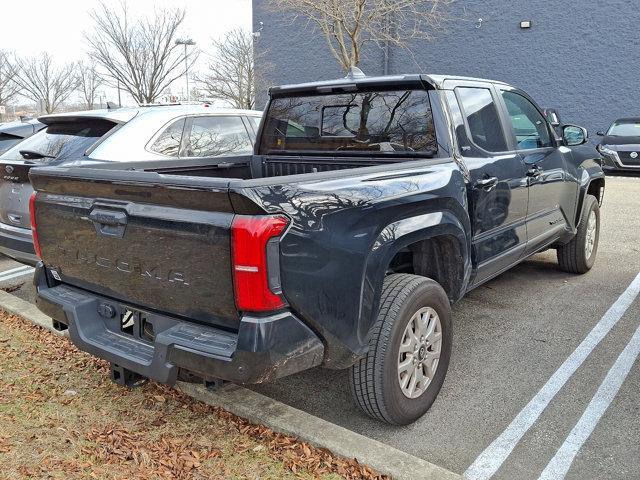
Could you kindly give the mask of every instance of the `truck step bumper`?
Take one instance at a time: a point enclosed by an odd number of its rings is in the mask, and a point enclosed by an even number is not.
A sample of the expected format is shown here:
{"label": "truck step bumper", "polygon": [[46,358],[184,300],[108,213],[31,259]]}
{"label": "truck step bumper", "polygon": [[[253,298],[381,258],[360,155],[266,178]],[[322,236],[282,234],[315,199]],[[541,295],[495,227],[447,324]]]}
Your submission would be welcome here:
{"label": "truck step bumper", "polygon": [[71,341],[80,349],[127,370],[162,383],[175,384],[180,368],[205,380],[220,379],[242,384],[263,383],[322,364],[324,349],[323,344],[313,332],[290,312],[283,312],[265,317],[243,317],[237,333],[143,310],[63,284],[48,287],[44,267],[38,265],[35,280],[38,293],[37,304],[40,309],[60,324],[67,325]]}

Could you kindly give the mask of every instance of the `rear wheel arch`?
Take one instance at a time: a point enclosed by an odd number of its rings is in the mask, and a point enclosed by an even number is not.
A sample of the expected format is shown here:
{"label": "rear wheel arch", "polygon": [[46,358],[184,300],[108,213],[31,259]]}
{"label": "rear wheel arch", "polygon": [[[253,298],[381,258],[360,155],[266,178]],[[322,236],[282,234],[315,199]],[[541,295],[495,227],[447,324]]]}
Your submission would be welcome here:
{"label": "rear wheel arch", "polygon": [[[471,274],[471,257],[469,248],[471,240],[468,219],[460,219],[451,211],[439,211],[394,222],[382,230],[375,242],[367,260],[363,281],[359,327],[359,336],[362,343],[366,343],[369,333],[377,318],[384,281],[387,276],[394,273],[402,273],[419,274],[442,284],[451,304],[459,300],[466,291]],[[433,264],[424,261],[435,251],[440,258],[445,258],[449,262]],[[450,275],[448,267],[455,267],[455,273]]]}

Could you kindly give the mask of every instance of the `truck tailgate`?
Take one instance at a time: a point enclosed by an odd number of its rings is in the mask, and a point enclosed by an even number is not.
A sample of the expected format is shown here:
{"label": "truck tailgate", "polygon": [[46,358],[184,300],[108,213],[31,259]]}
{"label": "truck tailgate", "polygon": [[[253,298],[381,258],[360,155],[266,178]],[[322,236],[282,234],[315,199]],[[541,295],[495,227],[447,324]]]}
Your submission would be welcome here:
{"label": "truck tailgate", "polygon": [[230,250],[230,229],[234,214],[228,192],[228,181],[223,179],[170,176],[147,172],[93,170],[73,168],[43,169],[31,170],[31,179],[37,194],[35,206],[38,234],[44,262],[56,272],[62,282],[116,299],[133,308],[137,306],[224,327],[237,328],[238,316],[234,303]]}

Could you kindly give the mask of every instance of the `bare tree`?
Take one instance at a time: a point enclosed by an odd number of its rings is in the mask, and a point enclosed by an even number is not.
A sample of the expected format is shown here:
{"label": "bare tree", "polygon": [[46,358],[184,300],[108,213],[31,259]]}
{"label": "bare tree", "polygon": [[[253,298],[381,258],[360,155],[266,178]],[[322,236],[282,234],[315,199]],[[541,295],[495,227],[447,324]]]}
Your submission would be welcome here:
{"label": "bare tree", "polygon": [[39,104],[41,109],[48,113],[53,113],[69,98],[78,86],[75,62],[57,66],[55,65],[51,56],[45,52],[37,56],[20,59],[16,59],[17,72],[14,79],[20,90],[21,95]]}
{"label": "bare tree", "polygon": [[240,29],[235,29],[226,34],[222,40],[212,42],[214,51],[207,73],[197,78],[197,80],[206,96],[224,101],[232,107],[243,109],[253,109],[255,105],[256,89],[265,87],[262,75],[257,75],[254,64],[255,59],[262,57],[265,53],[254,52],[253,35]]}
{"label": "bare tree", "polygon": [[87,64],[82,61],[78,63],[78,86],[81,96],[84,101],[86,108],[90,110],[94,108],[98,88],[99,88],[104,84],[104,80],[98,71],[95,63],[91,62]]}
{"label": "bare tree", "polygon": [[19,92],[19,86],[15,83],[16,69],[15,65],[11,61],[8,54],[4,51],[0,51],[0,106],[5,106],[15,98]]}
{"label": "bare tree", "polygon": [[322,0],[270,0],[271,6],[279,11],[289,11],[295,18],[302,18],[315,25],[324,36],[330,51],[345,71],[360,64],[363,48],[368,43],[374,43],[382,47],[391,45],[407,49],[412,40],[432,38],[434,30],[441,28],[448,18],[447,7],[456,0]]}
{"label": "bare tree", "polygon": [[100,2],[100,7],[90,13],[95,25],[85,35],[92,56],[114,82],[120,82],[138,103],[153,103],[170,84],[184,73],[195,61],[197,54],[195,50],[185,56],[182,46],[175,44],[177,32],[185,19],[185,11],[181,9],[157,9],[152,16],[132,19],[129,14],[126,1],[122,0],[117,8],[113,9],[104,2]]}

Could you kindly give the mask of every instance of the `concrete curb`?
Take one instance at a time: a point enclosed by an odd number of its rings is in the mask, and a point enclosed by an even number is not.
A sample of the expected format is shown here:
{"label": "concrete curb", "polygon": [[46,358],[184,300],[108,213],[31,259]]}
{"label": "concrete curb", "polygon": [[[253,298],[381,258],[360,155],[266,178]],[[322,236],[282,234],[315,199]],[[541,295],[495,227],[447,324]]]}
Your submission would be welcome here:
{"label": "concrete curb", "polygon": [[[346,458],[356,458],[359,462],[395,479],[420,480],[460,480],[464,477],[370,438],[364,436],[240,386],[230,385],[212,392],[199,385],[178,382],[177,388],[192,397],[207,404],[219,407],[254,423],[265,425],[273,430],[297,437],[316,446],[326,448],[336,454]],[[67,335],[54,329],[50,318],[38,310],[36,306],[11,294],[0,290],[0,308],[12,314],[18,315],[58,335]]]}
{"label": "concrete curb", "polygon": [[59,336],[68,336],[66,331],[61,332],[54,329],[51,318],[42,313],[35,305],[7,292],[0,290],[0,308],[9,313],[20,316],[41,327]]}

